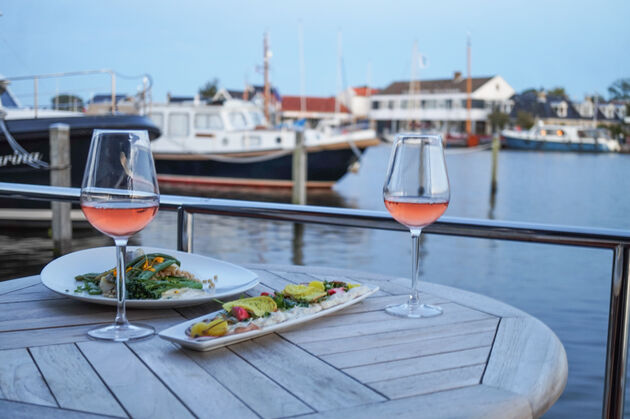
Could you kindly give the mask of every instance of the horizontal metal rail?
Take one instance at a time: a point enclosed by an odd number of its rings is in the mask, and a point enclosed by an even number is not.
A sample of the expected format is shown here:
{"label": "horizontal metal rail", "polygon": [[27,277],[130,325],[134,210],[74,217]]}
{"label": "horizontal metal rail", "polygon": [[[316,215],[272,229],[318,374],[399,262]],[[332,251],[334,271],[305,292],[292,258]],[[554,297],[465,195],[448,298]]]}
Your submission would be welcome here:
{"label": "horizontal metal rail", "polygon": [[[435,223],[423,229],[423,233],[465,237],[609,249],[613,250],[613,261],[603,408],[603,418],[623,418],[628,338],[628,306],[630,267],[630,232],[612,229],[565,227],[528,223],[443,217]],[[160,198],[160,209],[178,211],[178,249],[192,251],[192,214],[209,214],[328,225],[400,231],[409,230],[396,222],[387,212],[328,207],[179,196],[163,194]],[[80,198],[80,189],[0,182],[0,197],[27,199],[63,201],[78,203]]]}

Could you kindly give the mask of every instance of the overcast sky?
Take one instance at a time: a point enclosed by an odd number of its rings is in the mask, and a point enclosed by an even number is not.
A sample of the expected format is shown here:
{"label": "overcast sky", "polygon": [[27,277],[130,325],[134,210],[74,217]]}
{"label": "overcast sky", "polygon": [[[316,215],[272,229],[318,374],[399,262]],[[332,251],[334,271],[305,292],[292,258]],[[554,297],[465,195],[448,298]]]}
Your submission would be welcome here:
{"label": "overcast sky", "polygon": [[[428,60],[428,66],[420,71],[420,79],[451,77],[455,70],[466,70],[466,34],[470,31],[472,42],[472,71],[474,76],[501,75],[518,91],[531,87],[565,87],[572,97],[579,99],[593,92],[605,93],[615,78],[630,77],[630,1],[533,0],[523,1],[457,0],[413,1],[260,1],[118,0],[96,1],[62,0],[0,0],[0,73],[7,76],[107,68],[129,75],[149,73],[154,81],[154,100],[163,101],[167,91],[177,95],[192,95],[207,81],[217,77],[222,87],[241,89],[245,83],[262,84],[262,74],[256,70],[262,63],[263,32],[268,31],[272,50],[271,79],[283,94],[300,95],[301,84],[298,33],[302,21],[306,95],[333,95],[337,86],[372,85],[381,88],[396,80],[409,80],[413,45],[417,40],[419,50]],[[58,82],[40,87],[43,92],[74,87],[83,95],[109,91],[107,79],[101,76],[88,81]],[[338,32],[342,34],[343,78],[338,79]],[[138,81],[119,81],[119,89],[132,94]],[[15,83],[13,88],[21,94],[22,87]]]}

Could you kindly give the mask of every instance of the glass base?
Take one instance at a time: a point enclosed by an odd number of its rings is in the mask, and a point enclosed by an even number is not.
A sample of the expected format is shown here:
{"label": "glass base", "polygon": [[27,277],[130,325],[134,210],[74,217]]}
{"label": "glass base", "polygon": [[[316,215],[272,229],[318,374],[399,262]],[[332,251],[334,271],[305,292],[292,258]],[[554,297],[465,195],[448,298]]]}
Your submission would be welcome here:
{"label": "glass base", "polygon": [[112,324],[104,327],[100,326],[88,331],[88,336],[93,339],[104,341],[123,342],[134,341],[147,338],[155,334],[155,330],[152,326],[144,324]]}
{"label": "glass base", "polygon": [[412,318],[434,317],[442,314],[443,310],[439,307],[427,304],[411,305],[407,303],[396,305],[390,305],[385,308],[385,311],[389,314],[401,317]]}

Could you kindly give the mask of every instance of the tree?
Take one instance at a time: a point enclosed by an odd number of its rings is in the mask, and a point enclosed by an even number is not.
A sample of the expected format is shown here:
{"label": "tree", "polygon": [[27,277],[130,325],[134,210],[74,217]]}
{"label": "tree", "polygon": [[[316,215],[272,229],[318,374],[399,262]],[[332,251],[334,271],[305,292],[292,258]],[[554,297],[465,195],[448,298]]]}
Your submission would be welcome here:
{"label": "tree", "polygon": [[51,99],[52,104],[52,108],[58,110],[71,110],[78,111],[83,109],[84,105],[83,100],[79,97],[75,95],[69,94],[59,94]]}
{"label": "tree", "polygon": [[494,109],[488,116],[488,121],[492,127],[492,131],[495,132],[502,129],[509,121],[509,115],[500,111],[498,108],[494,108]]}
{"label": "tree", "polygon": [[538,93],[538,89],[534,88],[527,88],[521,92],[521,95],[524,95],[532,93],[536,94]]}
{"label": "tree", "polygon": [[524,111],[518,111],[517,114],[516,121],[516,125],[520,126],[522,128],[527,129],[531,128],[534,124],[534,118],[532,114],[528,112]]}
{"label": "tree", "polygon": [[551,89],[547,91],[548,95],[563,97],[561,98],[567,98],[568,96],[564,87],[560,87],[558,86]]}
{"label": "tree", "polygon": [[611,100],[630,100],[630,78],[622,78],[624,79],[619,79],[614,82],[609,86],[608,90]]}
{"label": "tree", "polygon": [[200,87],[198,92],[201,98],[204,99],[212,99],[216,93],[218,84],[218,79],[214,78],[213,80],[206,82],[204,86]]}

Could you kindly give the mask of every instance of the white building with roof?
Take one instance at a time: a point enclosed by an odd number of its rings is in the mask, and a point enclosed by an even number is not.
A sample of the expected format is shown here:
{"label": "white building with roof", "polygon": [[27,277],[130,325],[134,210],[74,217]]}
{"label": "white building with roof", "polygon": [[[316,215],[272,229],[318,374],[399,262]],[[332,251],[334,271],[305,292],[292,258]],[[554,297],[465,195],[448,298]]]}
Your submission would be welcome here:
{"label": "white building with roof", "polygon": [[[377,132],[385,135],[407,130],[411,126],[444,132],[465,132],[466,121],[468,117],[467,102],[467,79],[456,71],[453,78],[449,79],[406,81],[395,82],[379,92],[371,96],[371,109],[368,116],[375,123]],[[516,91],[499,75],[487,77],[476,77],[472,79],[470,119],[472,123],[472,133],[487,134],[490,128],[487,123],[488,114],[496,107],[502,112],[509,113],[511,104],[509,100]]]}

